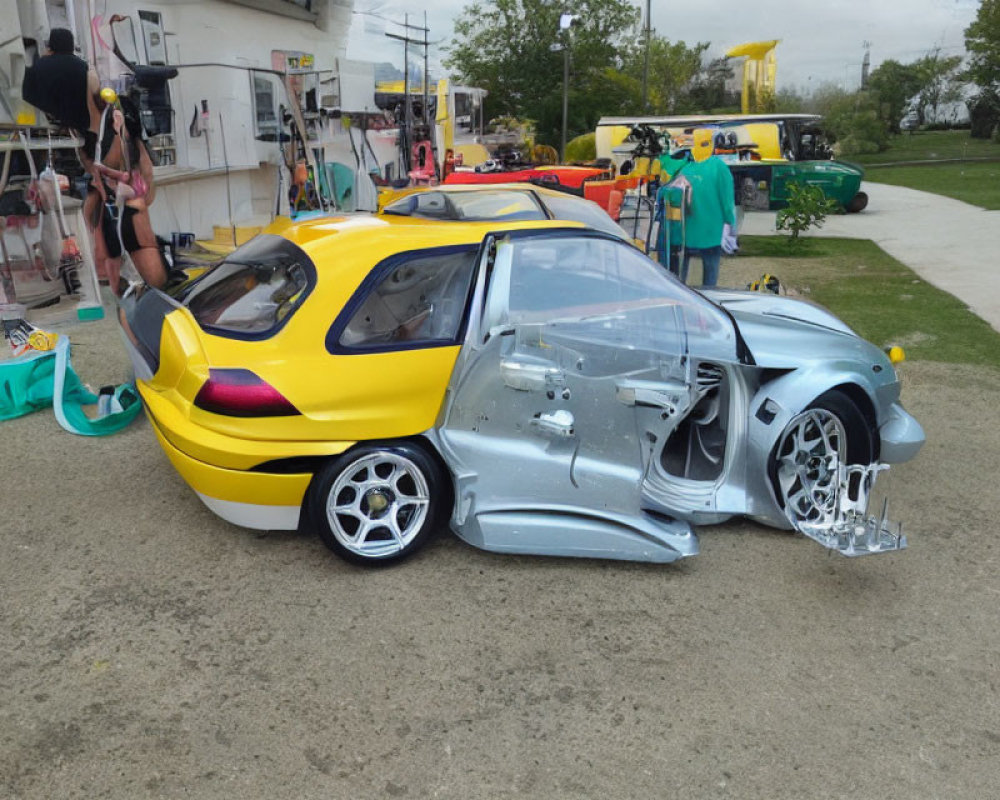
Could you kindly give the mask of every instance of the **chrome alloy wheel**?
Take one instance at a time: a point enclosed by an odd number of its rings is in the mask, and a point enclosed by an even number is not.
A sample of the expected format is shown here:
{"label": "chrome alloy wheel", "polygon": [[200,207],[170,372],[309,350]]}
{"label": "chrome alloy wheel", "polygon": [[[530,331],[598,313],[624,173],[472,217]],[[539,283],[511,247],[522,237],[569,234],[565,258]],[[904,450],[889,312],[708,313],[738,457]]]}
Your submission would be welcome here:
{"label": "chrome alloy wheel", "polygon": [[408,546],[420,532],[427,517],[430,499],[428,482],[422,470],[408,458],[395,452],[377,451],[360,457],[342,470],[327,495],[326,514],[331,531],[339,544],[350,552],[366,558],[382,558],[398,554]]}
{"label": "chrome alloy wheel", "polygon": [[833,518],[838,500],[840,464],[846,463],[847,439],[844,425],[838,416],[823,408],[812,408],[793,418],[783,432],[776,449],[777,481],[786,515],[791,523],[796,526],[802,523],[823,523]]}

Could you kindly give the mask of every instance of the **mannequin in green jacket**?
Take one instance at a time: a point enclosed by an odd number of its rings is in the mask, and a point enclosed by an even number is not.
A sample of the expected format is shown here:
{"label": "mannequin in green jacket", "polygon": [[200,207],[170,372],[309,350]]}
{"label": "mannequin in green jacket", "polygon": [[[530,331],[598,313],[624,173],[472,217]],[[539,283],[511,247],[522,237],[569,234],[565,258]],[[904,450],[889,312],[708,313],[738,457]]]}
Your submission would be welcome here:
{"label": "mannequin in green jacket", "polygon": [[[697,255],[702,259],[704,287],[717,285],[722,249],[723,228],[726,223],[735,229],[734,183],[730,169],[721,159],[713,155],[713,131],[709,129],[697,129],[692,134],[691,160],[678,165],[676,160],[670,159],[673,179],[682,178],[691,187],[682,226],[679,221],[670,223],[671,251],[682,245],[684,254],[679,267],[679,278],[686,283],[691,255]],[[676,203],[677,186],[666,185],[660,191],[658,200],[665,203],[672,199]],[[676,257],[671,257],[671,269],[677,271]]]}

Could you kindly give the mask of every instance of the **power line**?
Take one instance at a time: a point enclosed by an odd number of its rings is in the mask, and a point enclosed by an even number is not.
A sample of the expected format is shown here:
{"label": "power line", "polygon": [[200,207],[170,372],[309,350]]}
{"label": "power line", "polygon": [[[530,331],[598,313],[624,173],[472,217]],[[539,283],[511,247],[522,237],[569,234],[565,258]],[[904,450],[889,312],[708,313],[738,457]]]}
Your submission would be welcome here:
{"label": "power line", "polygon": [[428,32],[429,28],[422,26],[412,25],[407,22],[401,22],[379,13],[370,11],[365,11],[353,10],[352,14],[374,17],[406,29]]}

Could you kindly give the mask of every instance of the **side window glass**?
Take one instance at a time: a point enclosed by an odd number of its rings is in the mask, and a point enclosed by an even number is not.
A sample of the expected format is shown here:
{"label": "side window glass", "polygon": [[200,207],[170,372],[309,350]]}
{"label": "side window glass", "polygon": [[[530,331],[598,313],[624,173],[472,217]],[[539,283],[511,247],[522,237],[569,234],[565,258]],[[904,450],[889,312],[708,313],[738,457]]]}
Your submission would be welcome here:
{"label": "side window glass", "polygon": [[732,350],[732,327],[725,313],[666,273],[662,267],[623,242],[594,237],[528,237],[513,241],[509,269],[509,286],[505,285],[503,276],[494,276],[493,291],[508,295],[506,312],[496,313],[497,323],[547,325],[557,325],[566,330],[579,330],[589,337],[673,349],[681,345],[676,338],[681,330],[717,343],[721,352]]}
{"label": "side window glass", "polygon": [[401,260],[397,259],[374,288],[368,293],[342,330],[338,340],[340,346],[352,349],[379,349],[396,344],[417,345],[449,344],[456,341],[464,314],[469,288],[475,270],[477,247],[410,253]]}
{"label": "side window glass", "polygon": [[541,238],[516,241],[511,268],[510,322],[545,322],[567,318],[580,318],[625,311],[641,306],[671,305],[676,302],[678,293],[662,275],[656,266],[632,247],[604,239],[588,237]]}

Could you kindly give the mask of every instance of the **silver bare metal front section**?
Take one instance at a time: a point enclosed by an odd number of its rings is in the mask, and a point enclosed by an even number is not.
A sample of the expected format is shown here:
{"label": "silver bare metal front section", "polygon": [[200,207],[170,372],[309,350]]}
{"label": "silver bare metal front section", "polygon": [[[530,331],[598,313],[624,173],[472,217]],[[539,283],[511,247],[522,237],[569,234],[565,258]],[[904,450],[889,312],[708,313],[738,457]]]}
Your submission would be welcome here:
{"label": "silver bare metal front section", "polygon": [[906,537],[902,533],[902,524],[890,523],[887,518],[888,500],[883,501],[881,513],[878,517],[867,512],[873,486],[879,472],[889,469],[886,464],[850,465],[839,464],[836,491],[836,501],[832,504],[831,511],[820,520],[808,522],[802,521],[792,522],[798,530],[823,546],[849,557],[901,550],[907,547]]}

